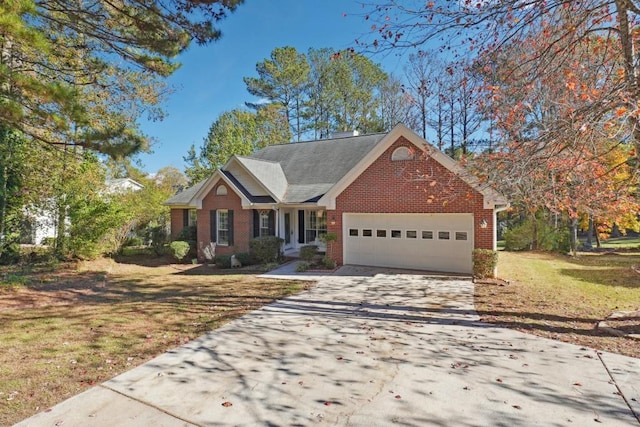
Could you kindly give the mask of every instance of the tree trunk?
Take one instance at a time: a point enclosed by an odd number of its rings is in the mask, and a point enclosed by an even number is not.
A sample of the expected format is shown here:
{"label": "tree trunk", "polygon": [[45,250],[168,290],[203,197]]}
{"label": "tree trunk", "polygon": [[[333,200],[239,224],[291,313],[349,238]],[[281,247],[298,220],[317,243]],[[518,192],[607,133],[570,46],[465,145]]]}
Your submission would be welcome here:
{"label": "tree trunk", "polygon": [[593,223],[595,237],[596,243],[597,248],[601,248],[601,242],[600,237],[598,232],[597,223],[594,218],[594,225]]}
{"label": "tree trunk", "polygon": [[531,215],[532,227],[532,237],[531,250],[538,250],[539,248],[538,234],[537,219],[535,212]]}
{"label": "tree trunk", "polygon": [[570,233],[570,252],[573,257],[577,254],[577,247],[578,241],[577,237],[578,221],[577,217],[575,218],[571,218],[569,227]]}
{"label": "tree trunk", "polygon": [[594,227],[593,216],[589,214],[587,237],[586,241],[585,246],[587,249],[591,249],[593,246],[593,237]]}
{"label": "tree trunk", "polygon": [[0,190],[0,257],[2,256],[3,252],[5,238],[6,224],[6,215],[7,193],[8,168],[6,159],[2,159],[2,163],[0,167],[2,167],[2,187]]}
{"label": "tree trunk", "polygon": [[[636,49],[634,45],[634,38],[632,34],[632,25],[629,19],[629,12],[635,6],[628,0],[616,0],[617,17],[619,24],[619,29],[618,33],[620,40],[622,50],[626,84],[629,96],[627,102],[630,111],[635,111],[638,101],[640,101],[640,75],[636,61]],[[633,141],[635,149],[635,156],[636,160],[640,160],[640,119],[634,114],[629,114],[628,119],[632,129]]]}
{"label": "tree trunk", "polygon": [[56,216],[55,231],[55,242],[54,249],[56,256],[61,257],[65,256],[66,244],[66,238],[65,240],[66,230],[67,204],[65,191],[63,182],[66,176],[67,158],[67,147],[65,144],[63,155],[63,167],[62,172],[59,178],[60,185],[59,187],[60,191],[55,195]]}

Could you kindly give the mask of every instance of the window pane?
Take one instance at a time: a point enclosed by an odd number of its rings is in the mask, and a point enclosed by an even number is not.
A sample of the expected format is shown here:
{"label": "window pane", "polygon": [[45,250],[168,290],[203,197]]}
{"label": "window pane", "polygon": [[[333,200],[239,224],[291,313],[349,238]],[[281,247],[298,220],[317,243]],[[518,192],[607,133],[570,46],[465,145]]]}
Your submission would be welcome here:
{"label": "window pane", "polygon": [[217,243],[221,245],[229,245],[229,223],[228,219],[229,219],[227,210],[217,210]]}
{"label": "window pane", "polygon": [[314,241],[327,233],[327,218],[326,211],[306,211],[305,232],[305,243],[313,243]]}
{"label": "window pane", "polygon": [[267,212],[261,212],[260,215],[260,236],[265,236],[269,234],[269,213]]}
{"label": "window pane", "polygon": [[357,238],[358,234],[358,229],[350,229],[349,232],[349,236],[356,236]]}
{"label": "window pane", "polygon": [[228,212],[226,211],[219,210],[218,212],[217,225],[218,229],[221,230],[228,230]]}
{"label": "window pane", "polygon": [[409,238],[413,239],[417,238],[417,231],[406,231],[406,237]]}
{"label": "window pane", "polygon": [[386,230],[377,230],[376,235],[378,237],[386,237]]}
{"label": "window pane", "polygon": [[401,234],[402,234],[400,230],[391,230],[391,237],[394,238],[401,238]]}
{"label": "window pane", "polygon": [[316,230],[306,230],[305,237],[305,243],[312,243],[315,241],[317,234]]}
{"label": "window pane", "polygon": [[317,230],[325,232],[320,234],[326,234],[327,224],[327,216],[325,211],[318,211],[317,216],[318,214],[317,226]]}
{"label": "window pane", "polygon": [[422,231],[422,239],[433,239],[433,231]]}
{"label": "window pane", "polygon": [[438,232],[438,239],[441,240],[449,240],[450,238],[450,233],[447,231],[442,231]]}
{"label": "window pane", "polygon": [[455,235],[455,240],[467,240],[467,232],[456,232]]}
{"label": "window pane", "polygon": [[372,237],[372,230],[370,229],[363,229],[362,234],[363,237]]}
{"label": "window pane", "polygon": [[191,209],[189,210],[189,214],[188,225],[191,226],[195,226],[197,223],[197,210],[195,209]]}
{"label": "window pane", "polygon": [[317,225],[317,215],[316,211],[308,211],[308,219],[307,224],[308,222],[307,228],[310,229],[316,229]]}

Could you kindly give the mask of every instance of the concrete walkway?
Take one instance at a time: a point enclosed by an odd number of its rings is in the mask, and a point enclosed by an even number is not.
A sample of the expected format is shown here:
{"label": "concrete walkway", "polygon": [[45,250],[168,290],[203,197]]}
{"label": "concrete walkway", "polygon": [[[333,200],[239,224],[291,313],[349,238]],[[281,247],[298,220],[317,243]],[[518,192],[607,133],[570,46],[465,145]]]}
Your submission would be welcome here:
{"label": "concrete walkway", "polygon": [[[325,277],[307,276],[319,280],[317,286],[294,297],[283,299],[230,323],[206,335],[18,424],[22,426],[192,426],[252,425],[265,426],[325,424],[329,425],[376,426],[392,425],[417,426],[586,426],[593,425],[626,426],[640,425],[636,415],[640,413],[640,360],[596,351],[482,324],[473,311],[473,285],[468,279],[426,276],[422,273],[344,267],[334,275]],[[279,271],[287,277],[293,272]]]}

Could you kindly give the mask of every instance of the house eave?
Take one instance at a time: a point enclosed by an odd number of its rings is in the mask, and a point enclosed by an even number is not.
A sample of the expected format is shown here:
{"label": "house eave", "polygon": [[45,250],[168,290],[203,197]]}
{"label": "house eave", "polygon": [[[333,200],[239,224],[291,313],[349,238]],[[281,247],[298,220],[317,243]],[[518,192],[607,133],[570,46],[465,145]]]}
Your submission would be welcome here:
{"label": "house eave", "polygon": [[[227,163],[222,169],[227,170],[231,163],[234,162],[237,164],[259,184],[268,194],[270,196],[278,203],[282,202],[281,198],[275,195],[268,187],[264,185],[264,183],[255,176],[252,171],[248,168],[239,160],[239,156],[234,155]],[[271,163],[276,163],[275,161]]]}
{"label": "house eave", "polygon": [[241,200],[241,205],[243,206],[251,203],[247,197],[223,174],[218,170],[211,177],[207,182],[194,196],[189,203],[194,205],[198,209],[202,209],[202,203],[204,198],[213,188],[218,181],[221,180],[228,186],[232,189],[232,190]]}
{"label": "house eave", "polygon": [[164,206],[167,206],[171,208],[172,209],[196,209],[197,207],[196,205],[182,204],[173,204],[163,203]]}
{"label": "house eave", "polygon": [[488,187],[483,188],[478,179],[447,155],[430,144],[424,139],[403,124],[398,124],[384,137],[376,145],[356,166],[322,196],[318,201],[318,205],[324,206],[329,210],[336,210],[336,198],[352,183],[378,158],[396,141],[401,137],[403,137],[421,151],[433,159],[483,196],[483,205],[485,209],[493,209],[496,205],[508,203],[504,197]]}

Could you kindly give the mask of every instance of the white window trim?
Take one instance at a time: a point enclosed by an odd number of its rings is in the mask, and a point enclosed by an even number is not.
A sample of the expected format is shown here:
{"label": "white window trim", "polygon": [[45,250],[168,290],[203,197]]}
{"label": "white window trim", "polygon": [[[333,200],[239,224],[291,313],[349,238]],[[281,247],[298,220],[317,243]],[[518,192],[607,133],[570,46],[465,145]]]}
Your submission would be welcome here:
{"label": "white window trim", "polygon": [[188,216],[188,226],[196,226],[197,224],[197,210],[195,209],[189,209]]}
{"label": "white window trim", "polygon": [[[221,246],[229,246],[229,221],[228,210],[224,209],[220,209],[216,211],[216,243]],[[221,217],[222,213],[226,215],[227,228],[221,228]],[[221,242],[220,233],[222,231],[227,231],[227,237],[226,242]]]}
{"label": "white window trim", "polygon": [[403,146],[396,148],[393,152],[391,156],[391,160],[394,161],[409,160],[413,160],[414,155],[411,149],[407,147]]}
{"label": "white window trim", "polygon": [[[306,210],[305,213],[305,243],[309,244],[320,241],[319,235],[327,233],[327,212],[323,210]],[[308,231],[315,231],[316,237],[314,241],[307,241],[307,237]],[[315,220],[316,224],[314,229],[310,227],[311,221],[311,216],[313,212],[317,215]],[[324,223],[324,228],[319,228],[318,226],[322,220]]]}
{"label": "white window trim", "polygon": [[216,195],[227,195],[228,193],[227,187],[224,185],[219,185],[216,190]]}
{"label": "white window trim", "polygon": [[265,236],[269,235],[270,230],[269,223],[269,211],[260,211],[259,214],[260,227],[259,228],[259,235],[261,236]]}

